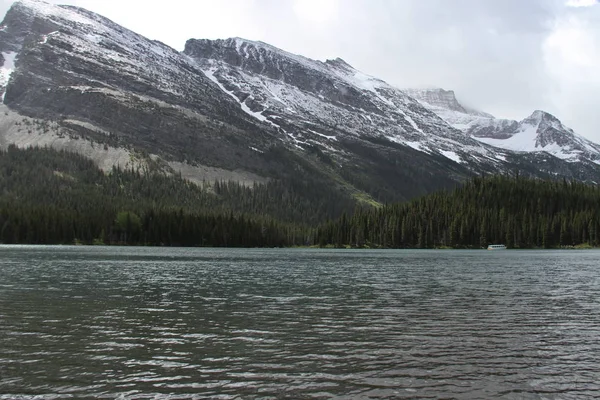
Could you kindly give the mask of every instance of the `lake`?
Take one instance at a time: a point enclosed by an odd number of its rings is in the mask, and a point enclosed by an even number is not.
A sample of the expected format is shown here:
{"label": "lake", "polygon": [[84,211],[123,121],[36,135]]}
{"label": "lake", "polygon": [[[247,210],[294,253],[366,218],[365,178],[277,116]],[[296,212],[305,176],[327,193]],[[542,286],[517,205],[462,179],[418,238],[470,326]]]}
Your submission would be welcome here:
{"label": "lake", "polygon": [[0,399],[120,398],[125,399],[167,399],[212,398],[220,399],[337,398],[575,399],[600,397],[600,251],[462,251],[126,248],[118,247],[48,247],[0,246]]}

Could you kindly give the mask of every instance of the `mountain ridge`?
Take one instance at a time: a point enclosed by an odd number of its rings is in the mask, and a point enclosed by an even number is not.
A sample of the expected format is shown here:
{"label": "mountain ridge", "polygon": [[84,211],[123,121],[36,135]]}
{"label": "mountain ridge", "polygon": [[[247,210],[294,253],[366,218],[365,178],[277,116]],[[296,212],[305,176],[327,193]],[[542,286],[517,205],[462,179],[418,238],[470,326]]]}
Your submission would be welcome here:
{"label": "mountain ridge", "polygon": [[[316,180],[346,195],[377,202],[404,200],[437,189],[455,186],[474,173],[504,173],[518,169],[529,175],[540,177],[559,176],[577,180],[600,181],[600,173],[589,159],[574,161],[532,153],[519,152],[494,146],[453,126],[435,112],[401,90],[380,79],[362,73],[340,58],[320,62],[284,51],[268,44],[237,38],[215,40],[189,39],[183,52],[144,37],[90,11],[76,7],[51,5],[39,0],[22,0],[11,7],[0,28],[0,55],[6,83],[0,80],[5,117],[0,125],[0,145],[4,147],[12,143],[27,146],[47,144],[57,148],[75,149],[109,168],[112,161],[123,167],[177,174],[197,182],[221,176],[230,179],[249,178],[249,183],[291,179]],[[476,118],[485,119],[489,114],[479,113]],[[554,124],[547,127],[551,135]]]}
{"label": "mountain ridge", "polygon": [[[387,130],[387,138],[393,141],[427,140],[427,135],[437,135],[436,140],[444,142],[448,139],[463,141],[462,137],[434,114],[429,112],[413,99],[398,89],[377,78],[372,77],[355,69],[345,62],[333,61],[320,62],[299,56],[290,57],[288,52],[282,52],[271,46],[265,47],[255,42],[236,39],[214,40],[188,40],[184,53],[196,59],[204,72],[213,77],[229,90],[243,103],[249,97],[253,100],[260,96],[264,103],[260,109],[275,109],[289,119],[293,118],[285,113],[301,114],[314,125],[322,129],[332,126],[349,134],[359,136],[367,136],[382,133],[373,128],[373,118],[392,120],[392,124],[377,127]],[[304,137],[315,129],[306,129],[302,126],[294,126]],[[465,144],[484,149],[478,142],[467,140]],[[328,102],[324,108],[318,103]],[[423,143],[412,148],[421,149]],[[444,149],[449,151],[451,146],[447,145]],[[279,107],[282,102],[287,107]],[[357,116],[357,111],[363,114]]]}
{"label": "mountain ridge", "polygon": [[439,107],[466,114],[490,118],[494,118],[494,116],[488,113],[470,108],[465,106],[459,102],[454,91],[455,90],[445,90],[441,88],[430,88],[428,89],[403,89],[403,91],[412,97],[428,104],[433,107]]}
{"label": "mountain ridge", "polygon": [[435,113],[451,125],[473,138],[490,145],[512,151],[529,152],[545,152],[561,159],[574,162],[582,160],[600,164],[600,145],[593,142],[575,133],[572,129],[567,127],[555,116],[543,110],[535,110],[532,114],[520,121],[496,118],[489,114],[478,111],[470,111],[462,106],[451,91],[452,101],[439,101],[439,93],[447,95],[448,91],[441,89],[435,89],[415,90],[407,89],[406,92],[410,93],[426,107]]}

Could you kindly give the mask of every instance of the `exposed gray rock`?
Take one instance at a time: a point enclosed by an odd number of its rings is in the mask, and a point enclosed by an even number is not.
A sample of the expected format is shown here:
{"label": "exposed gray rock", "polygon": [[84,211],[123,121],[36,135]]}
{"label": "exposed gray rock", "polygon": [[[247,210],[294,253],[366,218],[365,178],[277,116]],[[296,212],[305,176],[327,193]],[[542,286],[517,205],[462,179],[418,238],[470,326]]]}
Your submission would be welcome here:
{"label": "exposed gray rock", "polygon": [[[283,51],[267,44],[237,38],[222,40],[188,40],[183,53],[130,31],[101,16],[77,7],[51,5],[38,0],[21,0],[10,9],[0,27],[0,60],[5,80],[0,79],[0,94],[11,113],[40,121],[42,125],[55,127],[66,140],[80,140],[159,160],[167,168],[176,167],[192,179],[223,177],[251,182],[311,175],[353,193],[366,192],[381,200],[400,200],[439,188],[452,186],[472,173],[509,171],[519,168],[538,176],[552,176],[557,173],[571,177],[600,180],[599,174],[590,163],[580,163],[577,168],[560,158],[542,162],[538,158],[482,142],[482,138],[512,137],[507,132],[517,129],[513,122],[466,128],[449,122],[438,110],[448,106],[449,112],[483,121],[498,121],[488,114],[471,110],[460,105],[452,92],[440,92],[428,98],[437,106],[423,104],[392,85],[358,71],[341,59],[317,61]],[[544,116],[539,125],[544,132],[539,144],[559,143],[563,129]],[[14,129],[3,136],[5,142],[22,140]],[[73,150],[87,154],[80,145]],[[35,146],[35,139],[23,141]]]}
{"label": "exposed gray rock", "polygon": [[461,134],[409,96],[385,82],[358,71],[341,59],[329,60],[322,62],[291,54],[264,43],[234,38],[225,40],[188,40],[184,52],[197,61],[200,68],[226,92],[253,112],[258,119],[263,119],[280,128],[300,146],[321,145],[328,151],[335,151],[336,145],[335,140],[341,137],[365,138],[370,137],[384,137],[391,141],[426,152],[444,155],[455,154],[451,159],[470,159],[473,152],[487,156],[491,154],[488,147]]}
{"label": "exposed gray rock", "polygon": [[[250,168],[260,172],[266,168],[265,163],[252,151],[237,145],[241,138],[254,147],[266,148],[273,140],[268,127],[260,127],[245,114],[234,101],[209,80],[187,57],[161,43],[149,40],[117,25],[105,18],[79,8],[63,6],[52,6],[36,0],[26,0],[17,3],[11,8],[2,24],[4,28],[0,48],[18,53],[15,70],[6,89],[4,104],[24,115],[58,121],[73,119],[89,123],[111,133],[110,138],[92,137],[97,140],[111,140],[113,145],[129,145],[139,150],[158,154],[168,160],[184,160],[231,169]],[[80,134],[87,135],[86,130],[79,129]]]}
{"label": "exposed gray rock", "polygon": [[465,114],[489,118],[494,118],[492,115],[484,112],[468,108],[459,103],[453,90],[446,90],[439,88],[432,89],[404,89],[405,93],[421,102],[433,107],[437,107],[448,110],[454,111]]}

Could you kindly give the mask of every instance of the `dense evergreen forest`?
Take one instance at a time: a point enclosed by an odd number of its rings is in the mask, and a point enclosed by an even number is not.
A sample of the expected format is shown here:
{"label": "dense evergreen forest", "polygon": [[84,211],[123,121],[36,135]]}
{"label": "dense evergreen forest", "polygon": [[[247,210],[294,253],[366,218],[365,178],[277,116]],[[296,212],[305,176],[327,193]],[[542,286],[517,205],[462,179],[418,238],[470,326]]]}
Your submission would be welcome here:
{"label": "dense evergreen forest", "polygon": [[480,248],[492,243],[503,243],[512,248],[552,248],[585,244],[597,247],[600,243],[600,187],[573,182],[532,180],[520,177],[479,177],[454,190],[435,193],[404,203],[380,207],[358,207],[351,197],[302,177],[246,187],[232,182],[206,182],[202,185],[193,184],[176,176],[115,169],[106,175],[89,160],[79,155],[38,148],[23,150],[12,147],[0,153],[0,242],[38,244],[137,244],[142,245],[260,247],[308,245],[344,247],[407,248]]}
{"label": "dense evergreen forest", "polygon": [[264,246],[278,246],[307,243],[307,226],[313,226],[329,218],[337,218],[344,212],[352,212],[356,204],[352,198],[317,181],[292,177],[284,182],[273,181],[248,187],[233,182],[206,182],[199,186],[179,178],[158,173],[144,174],[138,171],[113,169],[108,175],[98,169],[90,160],[80,155],[42,148],[20,149],[11,146],[7,151],[0,151],[0,243],[54,244],[79,242],[86,243],[117,243],[159,245]]}
{"label": "dense evergreen forest", "polygon": [[390,205],[379,209],[359,211],[350,217],[343,215],[340,219],[320,227],[315,241],[320,244],[346,245],[360,247],[365,246],[391,248],[481,248],[493,244],[504,244],[510,248],[551,248],[586,244],[594,247],[600,245],[600,187],[576,182],[534,180],[518,177],[494,176],[474,178],[456,190],[436,193],[406,203]]}

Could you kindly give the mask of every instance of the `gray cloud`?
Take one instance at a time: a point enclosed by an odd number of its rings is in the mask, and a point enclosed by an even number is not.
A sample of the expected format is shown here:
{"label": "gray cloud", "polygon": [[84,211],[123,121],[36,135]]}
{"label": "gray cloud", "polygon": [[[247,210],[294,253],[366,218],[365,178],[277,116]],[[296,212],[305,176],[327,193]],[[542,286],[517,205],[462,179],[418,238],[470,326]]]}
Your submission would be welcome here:
{"label": "gray cloud", "polygon": [[[76,4],[102,14],[131,29],[180,49],[188,38],[214,38],[238,36],[267,42],[291,52],[322,60],[339,56],[364,72],[384,79],[400,87],[441,87],[454,90],[464,102],[500,117],[523,119],[536,109],[543,109],[553,113],[582,135],[600,142],[600,120],[596,111],[600,106],[600,75],[594,72],[600,65],[600,12],[600,5],[590,6],[591,2],[586,0],[587,7],[569,7],[566,0],[401,0],[221,0],[170,0],[167,7],[163,1],[144,0],[69,0],[52,2]],[[11,2],[0,0],[0,13],[4,13]]]}

